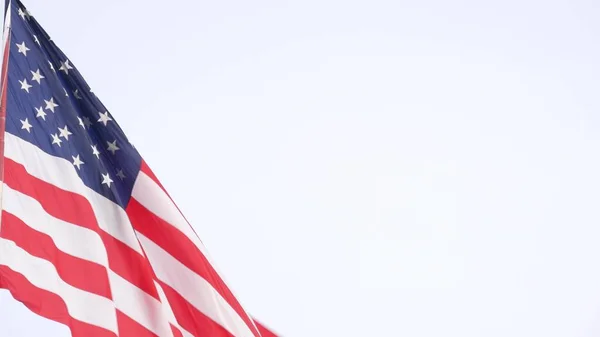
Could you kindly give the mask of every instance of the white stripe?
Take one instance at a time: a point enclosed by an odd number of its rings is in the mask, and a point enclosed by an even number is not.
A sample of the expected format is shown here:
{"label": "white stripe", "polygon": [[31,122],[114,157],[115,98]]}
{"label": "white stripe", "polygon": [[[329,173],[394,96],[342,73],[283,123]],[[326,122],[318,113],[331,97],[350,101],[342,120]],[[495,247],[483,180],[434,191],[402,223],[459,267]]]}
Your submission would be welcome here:
{"label": "white stripe", "polygon": [[210,283],[188,268],[172,256],[159,246],[137,231],[138,238],[155,272],[158,279],[170,286],[199,311],[220,325],[236,337],[252,337],[254,336],[251,330],[237,313],[213,287]]}
{"label": "white stripe", "polygon": [[4,184],[3,206],[3,210],[14,215],[21,220],[28,226],[39,232],[46,234],[51,237],[57,248],[63,252],[79,258],[94,262],[104,266],[108,266],[108,259],[104,245],[99,235],[95,232],[86,228],[74,225],[53,217],[47,213],[36,199],[15,190]]}
{"label": "white stripe", "polygon": [[[12,5],[12,1],[9,1],[7,6],[6,7],[3,34],[3,45],[7,45],[6,44],[6,41],[7,42],[10,35],[11,30],[11,23]],[[4,46],[3,46],[2,54],[3,56],[5,51]],[[7,46],[5,46],[9,48],[11,47]]]}
{"label": "white stripe", "polygon": [[59,276],[54,266],[48,261],[32,256],[24,250],[19,247],[12,241],[0,238],[0,264],[7,266],[16,272],[22,274],[30,283],[39,288],[55,294],[62,298],[66,306],[70,316],[79,321],[104,328],[118,334],[115,308],[113,302],[107,298],[90,293],[74,287],[64,282]]}
{"label": "white stripe", "polygon": [[181,232],[208,258],[205,246],[200,240],[192,228],[179,211],[173,202],[157,183],[144,173],[140,171],[134,185],[132,192],[132,198],[136,199],[140,204],[160,218],[176,228]]}
{"label": "white stripe", "polygon": [[62,158],[51,156],[32,144],[5,131],[5,157],[25,166],[28,173],[33,176],[64,190],[81,195],[89,201],[96,217],[99,227],[112,236],[142,254],[142,252],[130,222],[125,212],[121,207],[85,185],[78,176],[72,163]]}
{"label": "white stripe", "polygon": [[113,298],[115,302],[116,307],[122,312],[146,328],[159,336],[173,337],[172,331],[169,325],[169,320],[162,307],[162,304],[156,299],[130,283],[117,274],[111,271],[109,275]]}

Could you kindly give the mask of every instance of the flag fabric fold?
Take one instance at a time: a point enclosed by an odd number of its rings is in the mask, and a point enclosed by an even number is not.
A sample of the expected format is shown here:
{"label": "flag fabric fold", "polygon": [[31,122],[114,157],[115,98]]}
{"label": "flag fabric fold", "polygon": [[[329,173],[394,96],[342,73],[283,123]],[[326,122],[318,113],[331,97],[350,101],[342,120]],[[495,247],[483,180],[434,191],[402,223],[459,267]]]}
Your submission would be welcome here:
{"label": "flag fabric fold", "polygon": [[2,154],[2,213],[0,225],[0,285],[35,313],[68,326],[74,337],[90,336],[273,337],[273,333],[252,319],[215,269],[203,244],[144,160],[118,125],[114,117],[92,91],[71,60],[63,53],[20,1],[6,1],[1,116],[4,123]]}

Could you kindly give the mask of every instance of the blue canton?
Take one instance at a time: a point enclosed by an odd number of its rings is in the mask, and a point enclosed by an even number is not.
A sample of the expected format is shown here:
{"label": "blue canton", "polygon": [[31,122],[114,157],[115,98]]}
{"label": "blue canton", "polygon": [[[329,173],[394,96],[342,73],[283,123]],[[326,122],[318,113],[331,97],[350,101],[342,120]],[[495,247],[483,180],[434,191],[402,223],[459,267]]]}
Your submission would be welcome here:
{"label": "blue canton", "polygon": [[7,92],[6,127],[7,132],[35,145],[48,154],[66,159],[71,162],[85,185],[125,208],[132,193],[134,181],[139,172],[142,160],[112,116],[91,90],[72,62],[66,57],[21,3],[13,0],[11,11],[11,23],[12,29],[10,37]]}

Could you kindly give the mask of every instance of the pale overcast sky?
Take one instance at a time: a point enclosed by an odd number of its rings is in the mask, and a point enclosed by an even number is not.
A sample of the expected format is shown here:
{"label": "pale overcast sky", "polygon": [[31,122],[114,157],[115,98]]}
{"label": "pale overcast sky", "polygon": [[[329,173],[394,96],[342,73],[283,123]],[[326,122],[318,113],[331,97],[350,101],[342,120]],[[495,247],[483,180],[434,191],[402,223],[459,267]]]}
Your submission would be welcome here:
{"label": "pale overcast sky", "polygon": [[[32,13],[74,63],[152,167],[201,236],[226,279],[250,312],[286,337],[398,336],[421,337],[591,337],[600,334],[600,5],[597,0],[413,1],[259,0],[253,1],[23,0]],[[0,334],[4,337],[68,337],[68,328],[33,315],[0,291]]]}

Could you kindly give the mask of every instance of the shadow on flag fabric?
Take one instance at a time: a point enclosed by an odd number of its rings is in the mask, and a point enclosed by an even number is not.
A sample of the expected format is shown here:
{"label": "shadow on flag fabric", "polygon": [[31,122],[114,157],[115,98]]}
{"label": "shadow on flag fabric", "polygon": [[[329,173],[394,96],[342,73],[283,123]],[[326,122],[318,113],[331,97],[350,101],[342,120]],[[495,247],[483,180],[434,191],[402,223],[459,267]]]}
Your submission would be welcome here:
{"label": "shadow on flag fabric", "polygon": [[143,159],[117,124],[114,117],[94,94],[73,63],[56,45],[20,1],[6,1],[2,82],[3,147],[2,164],[2,211],[0,227],[0,285],[36,314],[67,325],[74,337],[143,337],[147,336],[224,337],[267,337],[276,336],[251,318],[216,271],[203,244]]}

